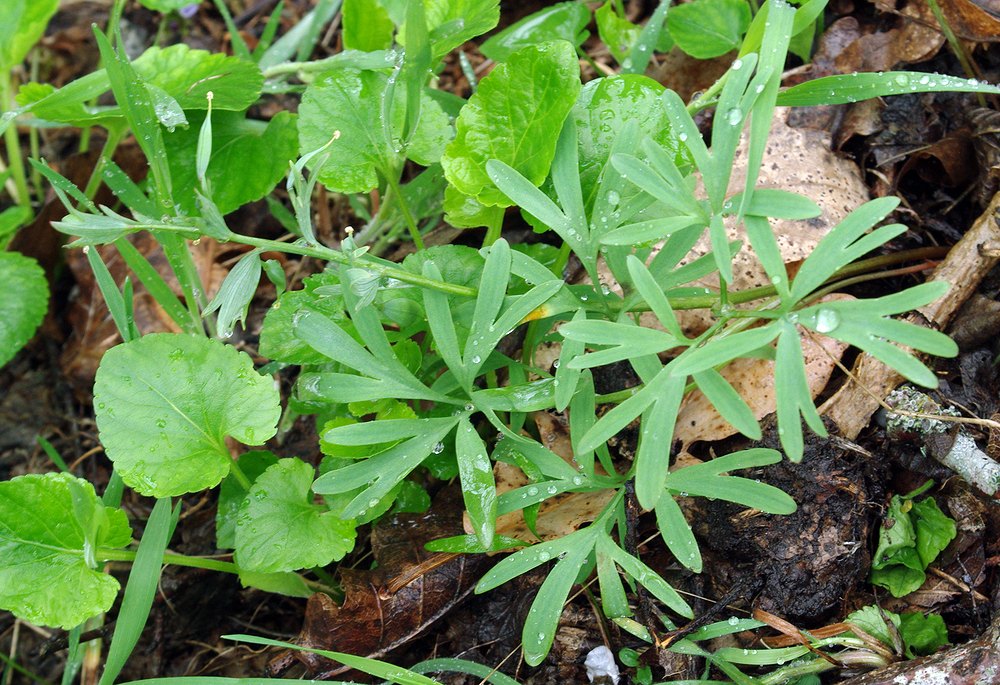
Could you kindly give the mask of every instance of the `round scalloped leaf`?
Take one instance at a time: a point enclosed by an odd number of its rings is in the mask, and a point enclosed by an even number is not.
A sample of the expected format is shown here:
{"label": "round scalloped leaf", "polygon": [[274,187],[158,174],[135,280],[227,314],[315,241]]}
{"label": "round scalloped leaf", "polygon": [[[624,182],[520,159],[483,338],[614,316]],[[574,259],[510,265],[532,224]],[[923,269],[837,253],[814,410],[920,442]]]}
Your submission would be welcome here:
{"label": "round scalloped leaf", "polygon": [[0,281],[9,295],[0,299],[0,366],[4,365],[29,341],[44,318],[47,308],[49,294],[47,281],[44,273],[35,260],[15,252],[0,252]]}
{"label": "round scalloped leaf", "polygon": [[31,623],[69,629],[111,608],[120,587],[116,579],[97,570],[99,548],[123,548],[131,542],[131,531],[124,511],[103,505],[89,482],[64,473],[22,475],[0,484],[0,607]]}
{"label": "round scalloped leaf", "polygon": [[271,379],[256,373],[250,356],[216,340],[181,334],[154,334],[110,349],[102,360],[95,379],[94,400],[96,417],[102,443],[125,483],[140,493],[156,497],[177,496],[215,486],[229,473],[232,459],[225,443],[226,435],[248,445],[259,445],[274,435],[280,413],[279,394]]}
{"label": "round scalloped leaf", "polygon": [[481,204],[507,206],[512,202],[495,185],[486,172],[486,161],[496,159],[508,164],[536,185],[541,184],[548,174],[563,121],[573,106],[581,87],[577,57],[572,45],[563,40],[520,49],[482,80],[477,91],[462,109],[456,123],[457,135],[446,148],[441,161],[447,180],[463,193],[475,197]]}
{"label": "round scalloped leaf", "polygon": [[183,109],[207,109],[207,92],[213,92],[212,108],[216,110],[243,111],[256,101],[260,95],[263,84],[263,75],[255,63],[235,57],[191,48],[183,43],[164,48],[151,47],[133,62],[136,72],[146,80],[162,89],[175,98]]}
{"label": "round scalloped leaf", "polygon": [[353,548],[356,534],[354,521],[341,519],[333,512],[313,503],[310,489],[315,478],[314,468],[300,459],[286,458],[270,467],[255,480],[241,506],[236,521],[236,543],[235,560],[241,569],[257,573],[271,573],[323,566],[340,559]]}

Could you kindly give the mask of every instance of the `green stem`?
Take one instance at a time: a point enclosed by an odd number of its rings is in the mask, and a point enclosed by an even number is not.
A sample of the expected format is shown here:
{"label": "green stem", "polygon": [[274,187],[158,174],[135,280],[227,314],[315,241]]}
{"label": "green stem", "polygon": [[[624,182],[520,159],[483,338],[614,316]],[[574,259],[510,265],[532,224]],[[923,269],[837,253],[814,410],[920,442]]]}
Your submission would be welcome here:
{"label": "green stem", "polygon": [[387,180],[397,205],[403,215],[404,220],[417,250],[424,250],[424,245],[422,237],[412,214],[398,183],[397,179],[390,175]]}
{"label": "green stem", "polygon": [[[4,132],[4,137],[8,155],[9,169],[17,191],[16,203],[31,210],[31,198],[27,182],[16,122],[11,122]],[[0,90],[0,101],[5,109],[8,105],[13,108],[12,95],[13,86],[9,73],[7,78],[0,79],[2,86]]]}
{"label": "green stem", "polygon": [[245,491],[249,491],[252,484],[250,480],[239,466],[237,461],[232,461],[230,472]]}
{"label": "green stem", "polygon": [[483,247],[491,246],[494,243],[501,237],[502,226],[504,213],[502,208],[495,208],[500,210],[489,212],[489,218],[486,226],[487,230],[483,242]]}
{"label": "green stem", "polygon": [[185,303],[191,320],[195,330],[204,331],[200,310],[205,306],[204,295],[201,281],[186,241],[183,237],[175,233],[166,233],[157,236],[169,264],[180,284],[185,297]]}
{"label": "green stem", "polygon": [[[479,292],[474,288],[468,287],[427,278],[404,270],[374,261],[363,260],[363,264],[366,269],[381,276],[459,296],[476,297]],[[309,246],[298,244],[289,244],[277,241],[238,235],[233,235],[233,241],[272,251],[303,255],[344,265],[352,265],[347,256],[340,252],[323,246]]]}
{"label": "green stem", "polygon": [[103,146],[98,160],[93,169],[84,191],[85,196],[89,199],[93,200],[99,188],[102,181],[102,174],[107,162],[113,155],[125,131],[125,128],[109,128],[107,131],[107,137]]}
{"label": "green stem", "polygon": [[[239,574],[239,568],[231,562],[172,553],[164,553],[163,558],[163,564],[183,566],[223,572],[235,574]],[[97,557],[102,561],[114,561],[133,562],[136,557],[136,550],[124,550],[101,548],[97,549]]]}

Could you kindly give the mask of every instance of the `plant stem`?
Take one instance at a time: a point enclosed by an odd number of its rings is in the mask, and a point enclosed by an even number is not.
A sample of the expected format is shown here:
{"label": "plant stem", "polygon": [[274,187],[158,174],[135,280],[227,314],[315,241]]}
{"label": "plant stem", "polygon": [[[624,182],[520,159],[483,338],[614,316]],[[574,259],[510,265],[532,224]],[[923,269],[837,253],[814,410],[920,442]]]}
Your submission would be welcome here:
{"label": "plant stem", "polygon": [[252,484],[250,480],[239,466],[237,461],[234,460],[231,465],[231,473],[239,484],[245,491],[249,491]]}
{"label": "plant stem", "polygon": [[[27,183],[16,122],[11,122],[4,132],[5,145],[7,149],[9,169],[15,185],[17,195],[14,199],[18,205],[31,209],[31,198]],[[0,101],[5,109],[10,105],[13,109],[12,96],[12,83],[9,73],[7,77],[0,79]]]}
{"label": "plant stem", "polygon": [[501,211],[491,212],[487,227],[487,231],[483,241],[483,247],[491,246],[494,243],[501,237],[502,226],[504,213],[503,208],[499,208]]}
{"label": "plant stem", "polygon": [[101,151],[101,153],[93,169],[87,184],[84,190],[84,195],[89,199],[93,200],[102,181],[102,172],[108,161],[113,155],[126,129],[117,127],[107,129],[107,137]]}
{"label": "plant stem", "polygon": [[[217,571],[235,574],[239,573],[238,567],[231,562],[172,553],[164,553],[162,563]],[[98,548],[97,557],[102,561],[116,561],[133,562],[136,557],[136,550],[125,550]]]}
{"label": "plant stem", "polygon": [[397,179],[390,175],[387,180],[397,205],[401,211],[412,239],[417,250],[424,250],[424,245],[422,237],[412,214],[398,183]]}
{"label": "plant stem", "polygon": [[[459,296],[475,297],[478,293],[477,289],[427,278],[398,268],[389,266],[373,260],[363,260],[364,267],[381,276]],[[238,235],[233,235],[233,241],[272,251],[303,255],[344,265],[351,265],[350,261],[343,253],[320,245],[308,246],[300,244],[288,244],[277,241]]]}

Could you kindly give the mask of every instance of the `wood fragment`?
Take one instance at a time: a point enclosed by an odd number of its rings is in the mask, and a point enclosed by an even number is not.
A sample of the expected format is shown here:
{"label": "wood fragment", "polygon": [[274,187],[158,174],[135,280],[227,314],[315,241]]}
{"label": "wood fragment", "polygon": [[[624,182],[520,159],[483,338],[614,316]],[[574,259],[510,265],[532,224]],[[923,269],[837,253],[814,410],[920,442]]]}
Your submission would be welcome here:
{"label": "wood fragment", "polygon": [[[1000,194],[996,194],[984,213],[974,223],[929,279],[948,281],[953,286],[945,296],[908,316],[906,320],[914,324],[943,329],[966,300],[974,293],[982,279],[998,263],[998,256],[991,248],[1000,244],[1000,228],[997,217],[1000,210]],[[852,378],[820,407],[820,412],[831,419],[839,428],[842,436],[853,440],[868,423],[884,398],[904,380],[898,373],[869,355],[861,354],[855,364]]]}

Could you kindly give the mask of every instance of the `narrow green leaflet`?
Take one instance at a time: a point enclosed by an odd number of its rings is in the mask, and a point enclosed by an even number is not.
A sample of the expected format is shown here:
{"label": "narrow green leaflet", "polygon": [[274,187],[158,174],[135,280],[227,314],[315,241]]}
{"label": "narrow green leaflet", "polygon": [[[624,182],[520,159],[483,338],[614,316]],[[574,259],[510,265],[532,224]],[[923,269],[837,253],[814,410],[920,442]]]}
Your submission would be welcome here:
{"label": "narrow green leaflet", "polygon": [[803,106],[854,103],[863,100],[893,95],[922,92],[970,92],[1000,94],[1000,87],[981,81],[933,73],[901,72],[856,73],[819,78],[792,87],[780,92],[776,103],[780,106]]}
{"label": "narrow green leaflet", "polygon": [[585,4],[573,1],[558,3],[527,16],[493,36],[483,43],[480,49],[483,55],[497,62],[505,62],[517,51],[526,47],[557,40],[566,41],[576,47],[580,46],[589,34],[585,29],[590,21],[590,12]]}
{"label": "narrow green leaflet", "polygon": [[203,316],[208,315],[217,310],[218,335],[223,338],[231,336],[237,322],[244,326],[249,306],[258,285],[262,269],[259,252],[252,251],[238,261],[225,278],[217,294],[203,312]]}
{"label": "narrow green leaflet", "polygon": [[[212,112],[212,153],[207,170],[207,176],[211,189],[211,197],[222,214],[227,214],[250,202],[260,199],[270,192],[288,172],[289,164],[298,154],[298,136],[295,116],[287,112],[280,112],[267,122],[244,118],[241,112]],[[196,159],[199,132],[203,119],[198,113],[193,113],[188,128],[178,128],[173,132],[164,134],[172,180],[178,187],[193,188],[198,186]],[[181,193],[176,197],[178,206],[188,214],[194,215],[199,213],[192,193]]]}
{"label": "narrow green leaflet", "polygon": [[689,55],[698,59],[709,59],[720,56],[739,47],[743,35],[749,26],[751,18],[749,4],[743,0],[695,0],[692,2],[674,6],[667,15],[667,28],[679,48]]}
{"label": "narrow green leaflet", "polygon": [[159,497],[175,496],[215,486],[230,472],[231,458],[225,439],[228,435],[247,445],[260,445],[274,434],[280,413],[279,394],[271,378],[258,375],[249,356],[215,340],[180,334],[154,334],[110,349],[102,360],[95,379],[95,413],[102,443],[125,483],[144,495]]}
{"label": "narrow green leaflet", "polygon": [[44,317],[47,309],[49,293],[47,280],[44,272],[35,260],[16,252],[0,252],[0,279],[8,293],[16,293],[16,296],[8,296],[0,298],[0,367],[5,364],[31,339]]}
{"label": "narrow green leaflet", "polygon": [[476,536],[483,547],[489,549],[493,543],[497,510],[497,494],[491,462],[484,442],[466,417],[459,424],[456,431],[455,447],[466,510]]}
{"label": "narrow green leaflet", "polygon": [[0,70],[6,72],[21,62],[43,34],[50,18],[57,11],[59,4],[58,0],[5,0],[0,6]]}
{"label": "narrow green leaflet", "polygon": [[235,530],[235,561],[241,568],[260,573],[271,573],[323,566],[340,559],[353,548],[356,535],[354,522],[343,519],[313,502],[310,490],[315,474],[312,466],[296,458],[285,458],[271,466],[256,479],[240,507]]}
{"label": "narrow green leaflet", "polygon": [[466,195],[474,196],[481,204],[507,206],[511,201],[496,188],[486,172],[486,162],[493,158],[511,166],[536,186],[545,179],[554,155],[559,132],[580,90],[579,68],[575,52],[569,43],[558,41],[521,49],[482,80],[476,93],[462,110],[457,122],[456,137],[446,148],[441,161],[448,181]]}
{"label": "narrow green leaflet", "polygon": [[[389,83],[389,77],[381,72],[343,68],[319,76],[305,91],[299,111],[299,133],[300,147],[303,153],[319,148],[336,137],[329,149],[329,159],[319,171],[319,180],[332,190],[345,193],[366,192],[379,185],[379,175],[387,177],[396,175],[403,158],[400,149],[406,119],[405,88],[394,89],[389,123],[384,121],[383,103]],[[448,119],[437,103],[425,94],[421,101],[421,118],[406,154],[411,159],[425,166],[437,162],[452,133]]]}
{"label": "narrow green leaflet", "polygon": [[776,487],[746,478],[724,475],[730,471],[772,464],[781,461],[781,453],[776,450],[763,448],[751,448],[719,457],[703,463],[676,470],[666,475],[665,486],[672,491],[692,495],[722,499],[773,514],[788,514],[795,511],[796,503],[790,496]]}
{"label": "narrow green leaflet", "polygon": [[86,619],[111,608],[119,589],[118,581],[97,569],[102,549],[127,547],[131,540],[131,533],[125,513],[119,509],[104,506],[90,483],[66,473],[48,473],[21,476],[0,483],[0,607],[31,623],[69,629],[83,623]]}

